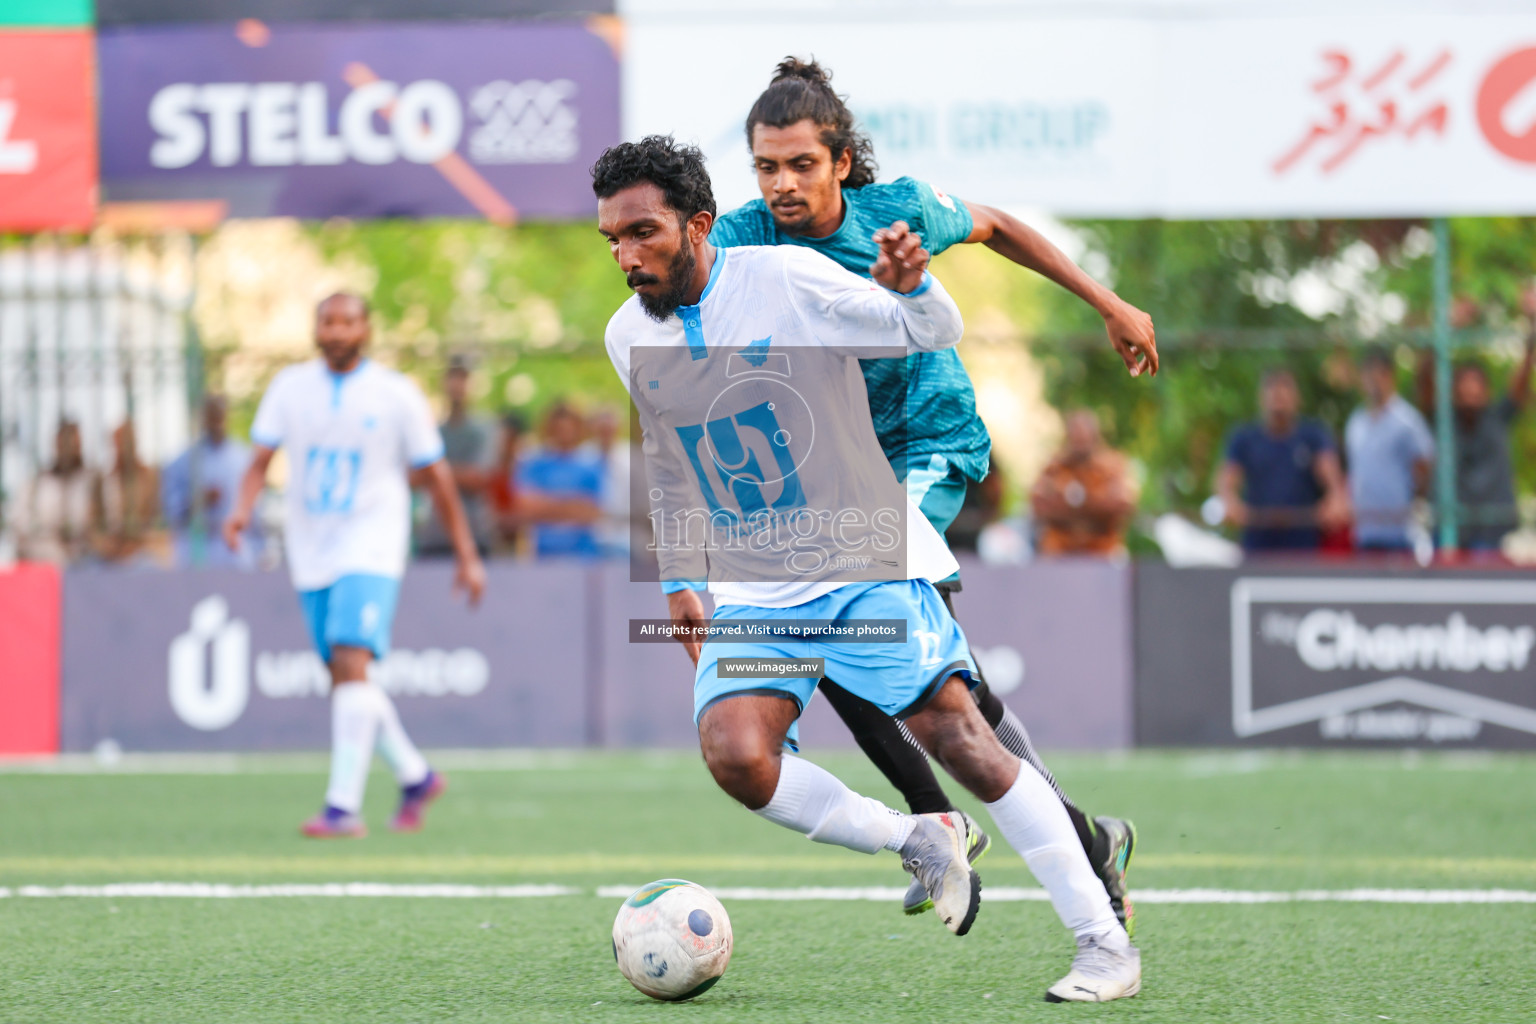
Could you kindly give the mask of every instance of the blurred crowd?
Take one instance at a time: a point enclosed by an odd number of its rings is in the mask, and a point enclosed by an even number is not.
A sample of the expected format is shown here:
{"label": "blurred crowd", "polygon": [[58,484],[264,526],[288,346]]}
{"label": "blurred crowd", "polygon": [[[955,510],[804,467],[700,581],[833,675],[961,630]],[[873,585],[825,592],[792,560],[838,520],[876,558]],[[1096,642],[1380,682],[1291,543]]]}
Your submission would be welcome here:
{"label": "blurred crowd", "polygon": [[[1295,374],[1279,365],[1262,375],[1255,418],[1231,431],[1204,516],[1208,525],[1230,527],[1247,556],[1371,552],[1433,553],[1431,505],[1437,455],[1433,423],[1436,400],[1433,359],[1424,353],[1408,396],[1398,392],[1400,375],[1391,351],[1366,349],[1358,361],[1359,401],[1338,439],[1323,421],[1310,416]],[[10,505],[18,557],[64,565],[202,565],[250,568],[282,559],[275,501],[236,553],[216,541],[250,457],[249,447],[229,435],[227,402],[215,394],[202,404],[200,437],[188,450],[158,469],[140,460],[131,422],[113,431],[111,466],[94,472],[83,462],[80,427],[67,419],[56,427],[53,462]],[[598,559],[628,555],[632,526],[628,500],[631,452],[619,411],[556,400],[531,424],[517,413],[491,418],[471,409],[473,366],[455,357],[443,372],[443,443],[482,554],[533,559]],[[1028,490],[1026,513],[1005,518],[1005,480],[997,468],[971,490],[948,535],[952,546],[1001,563],[1062,556],[1124,559],[1141,494],[1134,462],[1106,442],[1096,413],[1080,408],[1064,414],[1064,440]],[[1523,298],[1530,326],[1520,361],[1504,389],[1494,389],[1487,368],[1475,359],[1456,363],[1451,378],[1460,548],[1471,553],[1493,553],[1519,524],[1510,434],[1529,400],[1536,357],[1535,289]],[[415,553],[420,558],[452,557],[451,545],[428,500],[417,502]]]}

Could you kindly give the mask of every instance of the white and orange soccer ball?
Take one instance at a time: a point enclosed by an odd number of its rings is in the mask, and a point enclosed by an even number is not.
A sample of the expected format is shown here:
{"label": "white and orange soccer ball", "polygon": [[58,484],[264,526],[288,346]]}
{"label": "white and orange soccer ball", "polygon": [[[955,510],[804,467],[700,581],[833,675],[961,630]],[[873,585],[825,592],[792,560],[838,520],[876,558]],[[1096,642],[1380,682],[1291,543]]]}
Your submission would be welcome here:
{"label": "white and orange soccer ball", "polygon": [[612,935],[614,955],[621,973],[637,990],[656,999],[672,1001],[691,999],[710,989],[726,971],[734,947],[730,920],[722,904],[704,888],[686,880],[662,879],[641,887],[622,904],[614,924]]}

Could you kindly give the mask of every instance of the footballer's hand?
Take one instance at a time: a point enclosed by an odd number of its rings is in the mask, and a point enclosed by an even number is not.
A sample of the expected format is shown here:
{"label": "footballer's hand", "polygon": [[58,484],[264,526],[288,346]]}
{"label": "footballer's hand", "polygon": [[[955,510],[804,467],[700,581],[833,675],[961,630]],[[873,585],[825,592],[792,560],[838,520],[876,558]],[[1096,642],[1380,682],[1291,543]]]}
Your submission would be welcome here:
{"label": "footballer's hand", "polygon": [[922,246],[922,239],[910,229],[905,221],[897,221],[889,227],[878,230],[872,235],[880,250],[875,263],[870,266],[870,274],[882,287],[907,295],[920,286],[931,256]]}
{"label": "footballer's hand", "polygon": [[458,560],[453,587],[454,591],[464,593],[471,608],[478,606],[486,587],[486,575],[483,563],[477,554],[467,558],[462,558]]}
{"label": "footballer's hand", "polygon": [[1110,342],[1122,359],[1131,376],[1135,377],[1147,373],[1155,376],[1159,368],[1159,358],[1152,319],[1147,313],[1120,299],[1104,316],[1105,326]]}
{"label": "footballer's hand", "polygon": [[249,522],[249,515],[241,510],[236,509],[225,519],[222,528],[222,535],[225,545],[233,552],[239,552],[241,544],[241,535],[247,527]]}
{"label": "footballer's hand", "polygon": [[707,627],[707,620],[702,600],[697,592],[690,589],[684,589],[667,595],[668,609],[672,625],[677,632],[677,638],[684,646],[694,664],[698,663],[701,653],[703,632]]}

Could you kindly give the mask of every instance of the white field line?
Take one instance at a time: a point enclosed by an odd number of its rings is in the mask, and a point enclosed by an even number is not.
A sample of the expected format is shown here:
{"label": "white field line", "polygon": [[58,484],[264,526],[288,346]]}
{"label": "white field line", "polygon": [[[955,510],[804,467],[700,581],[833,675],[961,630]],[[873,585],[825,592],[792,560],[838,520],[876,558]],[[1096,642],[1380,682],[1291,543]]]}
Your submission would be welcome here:
{"label": "white field line", "polygon": [[333,883],[311,884],[238,885],[215,883],[183,883],[150,882],[99,885],[21,886],[12,889],[0,887],[0,897],[44,898],[71,897],[120,898],[145,897],[235,899],[289,897],[395,897],[449,899],[482,898],[524,898],[579,895],[585,890],[559,885],[527,885],[489,886],[442,884]]}
{"label": "white field line", "polygon": [[[0,887],[0,898],[198,898],[205,899],[308,898],[366,898],[485,899],[534,898],[583,895],[592,890],[564,885],[504,885],[344,883],[244,885],[219,883],[148,882],[83,885]],[[1132,897],[1141,903],[1186,904],[1349,903],[1436,904],[1536,904],[1536,891],[1504,889],[1369,889],[1265,891],[1211,889],[1133,889]],[[874,886],[870,887],[719,887],[711,891],[724,901],[833,901],[886,902],[900,900],[905,889]],[[982,891],[985,902],[1043,902],[1048,896],[1040,888],[994,887]],[[640,886],[610,885],[597,888],[597,898],[625,899]]]}
{"label": "white field line", "polygon": [[[1536,891],[1499,889],[1468,890],[1430,889],[1375,889],[1264,891],[1207,889],[1131,889],[1131,898],[1139,903],[1188,904],[1244,904],[1310,902],[1442,904],[1483,903],[1536,903]],[[906,889],[888,887],[801,887],[779,888],[757,887],[720,887],[709,890],[721,900],[756,901],[891,901],[901,899]],[[1045,902],[1049,895],[1041,888],[983,887],[982,902]],[[596,895],[605,898],[627,898],[639,886],[601,886]]]}

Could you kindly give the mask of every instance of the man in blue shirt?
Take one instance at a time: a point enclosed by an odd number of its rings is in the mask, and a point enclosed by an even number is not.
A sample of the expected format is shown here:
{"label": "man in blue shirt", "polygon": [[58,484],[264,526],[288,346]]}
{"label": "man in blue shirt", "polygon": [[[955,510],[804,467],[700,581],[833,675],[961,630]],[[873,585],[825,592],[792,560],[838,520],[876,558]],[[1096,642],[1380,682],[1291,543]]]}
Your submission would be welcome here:
{"label": "man in blue shirt", "polygon": [[601,553],[593,524],[603,493],[603,467],[600,461],[579,449],[584,427],[581,416],[569,405],[557,401],[546,414],[543,430],[544,448],[518,464],[517,490],[547,507],[589,505],[594,513],[584,521],[547,512],[534,514],[534,547],[538,558],[597,558]]}
{"label": "man in blue shirt", "polygon": [[1413,499],[1427,487],[1436,450],[1432,434],[1422,415],[1397,393],[1396,370],[1391,356],[1384,348],[1372,348],[1361,358],[1361,385],[1367,402],[1353,412],[1346,424],[1345,439],[1351,495],[1356,517],[1356,547],[1368,551],[1409,551],[1414,546],[1410,532]]}
{"label": "man in blue shirt", "polygon": [[[1045,238],[1019,220],[993,208],[964,202],[911,177],[877,184],[872,148],[821,65],[788,57],[753,106],[744,125],[762,198],[720,216],[709,238],[718,247],[788,244],[811,247],[848,269],[866,276],[879,254],[874,233],[903,220],[934,256],[958,243],[980,243],[1074,292],[1103,316],[1110,341],[1133,376],[1157,373],[1158,358],[1151,318],[1093,280]],[[968,484],[986,475],[991,441],[977,413],[973,386],[956,352],[947,350],[862,363],[871,411],[881,448],[915,504],[942,534],[961,507]],[[983,683],[973,691],[984,717],[1010,752],[1034,766],[1057,790],[1123,924],[1134,926],[1124,888],[1124,869],[1136,840],[1131,824],[1110,817],[1091,820],[1066,797],[1032,747],[1022,723]],[[825,679],[821,688],[866,753],[902,793],[915,814],[954,810],[920,750],[877,708]],[[930,904],[915,881],[903,908],[917,914]],[[947,606],[959,584],[954,578],[940,585]]]}
{"label": "man in blue shirt", "polygon": [[1238,426],[1229,440],[1217,487],[1230,523],[1242,527],[1242,546],[1247,552],[1314,551],[1320,547],[1323,527],[1341,526],[1348,521],[1348,501],[1337,451],[1328,427],[1316,420],[1299,418],[1300,393],[1293,375],[1284,368],[1267,371],[1260,384],[1261,421]]}
{"label": "man in blue shirt", "polygon": [[[225,520],[229,515],[251,455],[249,448],[227,436],[227,403],[222,395],[209,395],[203,405],[203,434],[191,447],[166,466],[161,475],[161,506],[172,535],[177,566],[201,565],[252,569],[260,552],[252,530],[238,550],[233,550],[218,541]],[[200,541],[195,542],[193,526],[196,517],[200,515]]]}

